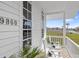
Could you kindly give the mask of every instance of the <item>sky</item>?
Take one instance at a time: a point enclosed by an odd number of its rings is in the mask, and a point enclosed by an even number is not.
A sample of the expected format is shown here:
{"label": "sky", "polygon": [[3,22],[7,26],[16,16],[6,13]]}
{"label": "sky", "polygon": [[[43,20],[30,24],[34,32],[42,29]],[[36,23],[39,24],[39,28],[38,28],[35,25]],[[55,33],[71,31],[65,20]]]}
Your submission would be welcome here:
{"label": "sky", "polygon": [[[63,25],[63,20],[61,19],[50,19],[46,21],[46,26],[50,28],[55,27],[60,27],[60,29]],[[67,19],[66,18],[66,23],[69,23],[69,27],[68,25],[69,28],[74,28],[79,26],[79,12],[77,12],[75,16],[73,18]]]}

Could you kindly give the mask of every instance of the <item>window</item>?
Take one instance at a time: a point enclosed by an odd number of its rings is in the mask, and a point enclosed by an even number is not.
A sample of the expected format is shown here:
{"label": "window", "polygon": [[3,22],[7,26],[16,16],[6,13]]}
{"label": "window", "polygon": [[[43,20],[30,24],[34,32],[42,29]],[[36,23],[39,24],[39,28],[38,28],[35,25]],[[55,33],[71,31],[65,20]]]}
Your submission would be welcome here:
{"label": "window", "polygon": [[27,32],[29,38],[30,36],[31,38],[31,30],[28,30],[28,34]]}
{"label": "window", "polygon": [[23,19],[23,29],[27,29],[27,20]]}
{"label": "window", "polygon": [[23,9],[23,15],[26,20],[27,18],[27,10]]}
{"label": "window", "polygon": [[31,43],[31,39],[27,39],[29,40],[23,41],[23,47],[27,47],[29,45],[30,47]]}
{"label": "window", "polygon": [[23,1],[23,8],[24,6],[27,10],[27,1]]}
{"label": "window", "polygon": [[28,10],[31,11],[31,5],[32,4],[28,3]]}
{"label": "window", "polygon": [[30,21],[23,19],[23,29],[31,29],[32,27],[31,28],[32,24],[31,21]]}
{"label": "window", "polygon": [[31,20],[31,12],[28,12],[28,19]]}
{"label": "window", "polygon": [[23,30],[23,39],[26,39],[27,37],[27,30]]}
{"label": "window", "polygon": [[31,31],[32,25],[32,23],[31,12],[32,14],[31,9],[31,4],[29,2],[25,1],[23,1],[23,47],[28,46],[26,45],[31,45],[31,39],[32,41],[31,36],[31,35],[32,29]]}

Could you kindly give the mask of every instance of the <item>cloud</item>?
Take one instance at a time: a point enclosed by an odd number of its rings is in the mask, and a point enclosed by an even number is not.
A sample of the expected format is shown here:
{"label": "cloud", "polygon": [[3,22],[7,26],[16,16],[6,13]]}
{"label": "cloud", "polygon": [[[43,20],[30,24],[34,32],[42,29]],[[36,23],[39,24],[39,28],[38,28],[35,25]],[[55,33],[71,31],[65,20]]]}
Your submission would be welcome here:
{"label": "cloud", "polygon": [[79,15],[77,16],[75,16],[74,19],[79,19]]}
{"label": "cloud", "polygon": [[74,20],[75,19],[66,19],[66,22],[70,22]]}

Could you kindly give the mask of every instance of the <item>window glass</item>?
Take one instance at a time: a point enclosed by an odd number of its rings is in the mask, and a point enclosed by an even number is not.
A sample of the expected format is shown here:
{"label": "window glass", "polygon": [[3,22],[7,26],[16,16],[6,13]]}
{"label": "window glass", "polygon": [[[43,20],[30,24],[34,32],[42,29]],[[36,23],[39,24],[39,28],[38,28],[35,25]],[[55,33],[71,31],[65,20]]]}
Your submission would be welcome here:
{"label": "window glass", "polygon": [[23,9],[23,15],[26,20],[27,18],[27,10]]}
{"label": "window glass", "polygon": [[31,12],[28,12],[28,20],[31,20]]}
{"label": "window glass", "polygon": [[23,1],[23,7],[27,9],[27,1]]}
{"label": "window glass", "polygon": [[31,5],[32,4],[28,3],[28,10],[31,11]]}

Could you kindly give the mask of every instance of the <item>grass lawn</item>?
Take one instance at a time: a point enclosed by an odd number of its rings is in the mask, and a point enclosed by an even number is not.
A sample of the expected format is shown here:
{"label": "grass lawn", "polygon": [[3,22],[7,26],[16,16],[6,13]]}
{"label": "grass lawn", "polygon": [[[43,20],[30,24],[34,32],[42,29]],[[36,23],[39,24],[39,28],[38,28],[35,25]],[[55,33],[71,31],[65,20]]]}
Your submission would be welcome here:
{"label": "grass lawn", "polygon": [[46,33],[48,34],[46,35],[55,36],[62,36],[63,35],[62,32],[50,31]]}
{"label": "grass lawn", "polygon": [[[79,34],[69,33],[68,32],[67,36],[79,45]],[[56,36],[61,36],[63,34],[60,32],[55,32],[51,31],[53,32],[47,32],[47,35]]]}
{"label": "grass lawn", "polygon": [[70,33],[68,34],[67,35],[67,36],[79,45],[79,34]]}
{"label": "grass lawn", "polygon": [[[63,35],[62,32],[57,31],[59,32],[53,31],[51,31],[46,33],[48,34],[46,35],[51,36],[62,36]],[[50,42],[47,37],[47,42],[50,43]],[[63,41],[61,41],[60,44],[63,45]],[[55,41],[54,43],[56,43]]]}

